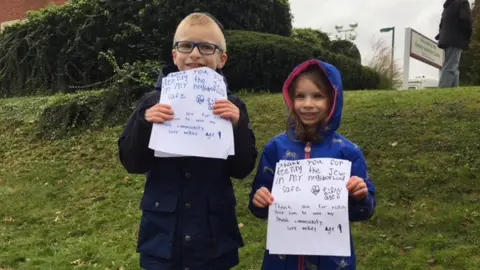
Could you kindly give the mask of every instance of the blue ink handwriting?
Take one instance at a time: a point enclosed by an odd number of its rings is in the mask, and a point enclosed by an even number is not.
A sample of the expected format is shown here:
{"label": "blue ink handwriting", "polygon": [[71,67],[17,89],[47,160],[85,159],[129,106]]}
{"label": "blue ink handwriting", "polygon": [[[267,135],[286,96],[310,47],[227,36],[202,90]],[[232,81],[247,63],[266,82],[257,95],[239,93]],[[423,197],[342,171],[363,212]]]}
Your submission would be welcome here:
{"label": "blue ink handwriting", "polygon": [[196,99],[197,103],[201,105],[205,100],[204,96],[202,95],[198,95]]}
{"label": "blue ink handwriting", "polygon": [[208,109],[211,110],[213,110],[213,106],[215,105],[216,101],[216,99],[210,98],[208,98],[207,101],[208,105]]}
{"label": "blue ink handwriting", "polygon": [[168,97],[170,100],[177,99],[186,99],[186,96],[182,93],[183,94],[177,93],[173,93],[175,94],[169,94]]}

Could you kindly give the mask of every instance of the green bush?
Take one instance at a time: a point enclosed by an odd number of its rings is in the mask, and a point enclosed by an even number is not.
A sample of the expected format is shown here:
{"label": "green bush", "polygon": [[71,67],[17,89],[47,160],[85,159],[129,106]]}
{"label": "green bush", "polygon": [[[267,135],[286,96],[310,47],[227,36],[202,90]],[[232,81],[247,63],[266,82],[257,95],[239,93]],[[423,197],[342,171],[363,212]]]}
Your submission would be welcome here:
{"label": "green bush", "polygon": [[186,15],[194,11],[208,11],[217,17],[227,29],[244,29],[272,33],[289,36],[291,32],[291,15],[288,0],[250,1],[220,1],[192,0],[179,2],[170,0],[136,1],[119,0],[115,1],[87,0],[76,0],[62,6],[51,6],[43,10],[30,12],[26,22],[8,27],[0,35],[0,97],[22,96],[36,94],[51,94],[59,92],[68,93],[80,90],[104,88],[110,84],[114,71],[108,62],[99,55],[103,52],[111,51],[120,65],[151,59],[171,61],[171,48],[173,33],[178,22]]}
{"label": "green bush", "polygon": [[[124,123],[131,113],[135,102],[143,95],[153,89],[154,82],[158,75],[158,71],[161,67],[160,63],[149,61],[144,62],[136,62],[133,64],[125,64],[119,67],[113,62],[116,73],[114,82],[109,88],[101,90],[86,91],[69,94],[57,94],[49,105],[44,109],[37,127],[39,136],[47,138],[57,138],[68,134],[72,131],[87,129],[96,129],[104,127],[112,126]],[[115,61],[115,58],[106,57],[111,61]]]}
{"label": "green bush", "polygon": [[311,51],[303,46],[303,42],[298,42],[293,39],[276,35],[245,31],[228,31],[227,36],[227,41],[229,48],[229,59],[224,69],[224,73],[228,80],[229,87],[233,92],[241,89],[268,90],[272,92],[280,92],[284,81],[294,66],[311,57]]}
{"label": "green bush", "polygon": [[48,107],[44,109],[43,113],[40,118],[39,125],[39,130],[41,134],[50,137],[56,137],[60,133],[65,132],[72,128],[83,126],[91,126],[95,121],[91,116],[93,112],[100,114],[102,106],[101,105],[105,97],[105,91],[86,91],[78,94],[59,94],[56,98]]}
{"label": "green bush", "polygon": [[328,51],[323,50],[320,48],[316,48],[314,51],[314,56],[319,58],[334,65],[339,69],[342,75],[345,90],[353,90],[376,89],[381,89],[381,81],[380,74],[375,71],[369,67],[360,65],[357,61],[343,55],[336,54]]}
{"label": "green bush", "polygon": [[143,16],[141,11],[144,4],[140,1],[131,1],[126,5],[121,1],[115,1],[117,9],[107,8],[107,4],[97,0],[78,0],[62,6],[51,6],[43,10],[30,12],[27,22],[8,27],[0,35],[0,54],[5,56],[0,59],[0,66],[2,70],[0,74],[0,96],[19,96],[35,94],[51,94],[59,92],[67,93],[76,91],[103,88],[110,84],[114,71],[107,60],[99,56],[101,52],[111,51],[116,58],[119,64],[130,63],[150,59],[159,59],[159,50],[155,40],[161,40],[161,35],[147,28],[142,20]]}
{"label": "green bush", "polygon": [[326,61],[337,66],[343,75],[345,89],[351,90],[364,89],[378,89],[380,81],[379,75],[374,71],[368,68],[362,66],[354,60],[341,55],[334,54],[320,48],[315,48],[310,44],[277,35],[245,31],[227,31],[227,42],[229,45],[229,59],[224,69],[224,71],[229,83],[229,88],[233,91],[237,91],[243,89],[252,89],[256,91],[267,90],[274,92],[280,92],[286,79],[293,68],[300,63],[313,57],[321,58]]}
{"label": "green bush", "polygon": [[354,60],[356,60],[357,63],[361,63],[361,54],[359,50],[355,44],[351,41],[347,40],[335,40],[330,43],[330,47],[329,49],[332,53],[339,54],[345,56]]}
{"label": "green bush", "polygon": [[[158,31],[164,34],[165,42],[162,47],[166,48],[170,48],[172,43],[175,29],[178,23],[186,16],[194,11],[207,12],[213,15],[221,22],[225,29],[232,30],[245,30],[266,33],[276,34],[284,36],[290,36],[292,31],[292,15],[290,9],[290,5],[288,0],[263,0],[255,1],[233,0],[226,1],[222,0],[184,0],[181,5],[178,0],[163,0],[161,5],[156,6],[155,16],[159,17]],[[162,53],[164,61],[170,61],[171,55],[170,50],[164,50]]]}
{"label": "green bush", "polygon": [[316,29],[308,28],[296,28],[294,29],[293,29],[291,37],[295,40],[304,42],[312,45],[313,46],[322,48],[326,50],[329,50],[331,41],[328,35],[328,34]]}
{"label": "green bush", "polygon": [[134,88],[127,86],[122,89],[118,87],[101,90],[85,91],[72,94],[58,94],[54,101],[44,109],[37,126],[38,136],[45,138],[59,138],[69,134],[73,131],[79,131],[87,129],[91,130],[109,127],[124,123],[131,113],[134,102],[138,97],[146,92],[151,91],[151,88],[140,87]]}
{"label": "green bush", "polygon": [[480,68],[480,1],[476,0],[473,6],[472,11],[472,17],[473,21],[472,25],[473,31],[470,44],[469,50],[462,52],[459,68],[460,72],[460,83],[463,85],[480,85],[480,72],[478,71]]}

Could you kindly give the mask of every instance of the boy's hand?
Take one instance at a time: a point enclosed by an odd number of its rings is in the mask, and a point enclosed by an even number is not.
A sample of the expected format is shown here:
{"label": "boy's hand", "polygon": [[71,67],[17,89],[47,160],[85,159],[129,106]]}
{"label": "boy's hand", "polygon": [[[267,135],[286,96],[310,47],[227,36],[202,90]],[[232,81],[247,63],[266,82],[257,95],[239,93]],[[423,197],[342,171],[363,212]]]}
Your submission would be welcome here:
{"label": "boy's hand", "polygon": [[226,119],[230,119],[232,122],[234,126],[238,123],[240,116],[240,109],[228,100],[224,99],[222,100],[217,100],[213,107],[213,113],[220,116],[221,117]]}
{"label": "boy's hand", "polygon": [[257,190],[252,201],[255,206],[259,208],[265,208],[272,204],[273,202],[273,197],[272,195],[267,188],[263,187]]}
{"label": "boy's hand", "polygon": [[350,196],[354,197],[356,200],[360,201],[366,198],[368,194],[368,191],[367,186],[365,182],[362,178],[356,176],[352,176],[348,182],[347,184],[347,188],[349,192]]}
{"label": "boy's hand", "polygon": [[148,122],[155,123],[163,123],[167,121],[173,120],[173,112],[170,105],[161,104],[157,104],[145,111],[145,118]]}

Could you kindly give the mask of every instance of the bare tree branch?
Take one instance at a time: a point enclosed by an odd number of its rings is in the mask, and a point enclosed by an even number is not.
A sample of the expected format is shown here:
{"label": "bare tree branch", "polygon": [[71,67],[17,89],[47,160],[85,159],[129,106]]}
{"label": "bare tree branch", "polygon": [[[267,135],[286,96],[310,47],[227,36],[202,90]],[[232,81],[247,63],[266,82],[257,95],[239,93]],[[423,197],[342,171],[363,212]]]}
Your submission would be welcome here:
{"label": "bare tree branch", "polygon": [[392,75],[392,71],[391,46],[386,43],[384,39],[377,38],[375,39],[372,38],[371,49],[374,55],[368,60],[367,65],[379,73],[385,81],[384,87],[388,87],[391,89],[395,89],[402,84],[402,79],[403,73],[401,68],[397,61],[393,60],[393,87],[390,81]]}

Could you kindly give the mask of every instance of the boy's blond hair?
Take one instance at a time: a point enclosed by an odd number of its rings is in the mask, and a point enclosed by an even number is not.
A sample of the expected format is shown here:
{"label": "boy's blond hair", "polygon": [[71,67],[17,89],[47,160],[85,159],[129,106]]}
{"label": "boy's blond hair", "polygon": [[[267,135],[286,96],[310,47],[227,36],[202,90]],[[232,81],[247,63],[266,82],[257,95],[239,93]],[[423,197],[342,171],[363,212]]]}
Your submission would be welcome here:
{"label": "boy's blond hair", "polygon": [[218,29],[218,33],[220,37],[220,44],[218,44],[223,50],[225,52],[227,51],[226,40],[224,35],[220,27],[215,21],[213,18],[204,13],[196,12],[187,16],[181,21],[177,27],[174,37],[174,42],[177,41],[177,37],[179,33],[179,30],[184,28],[185,27],[196,25],[208,25],[213,24]]}

